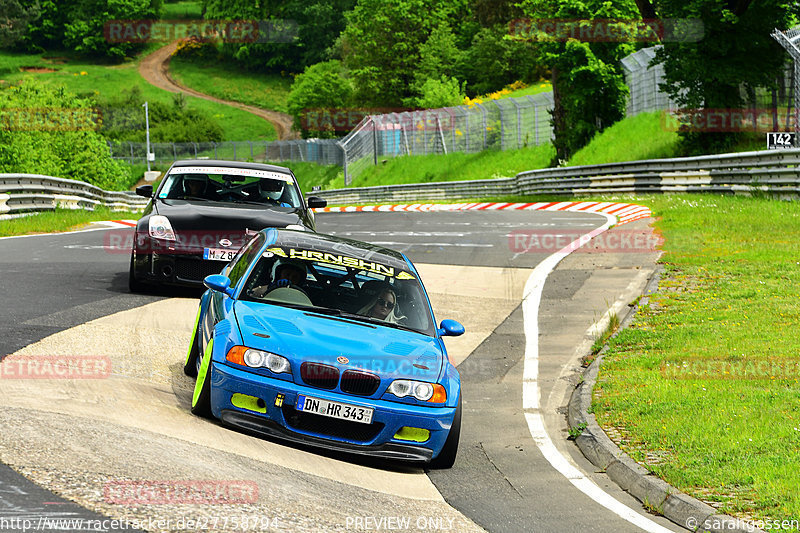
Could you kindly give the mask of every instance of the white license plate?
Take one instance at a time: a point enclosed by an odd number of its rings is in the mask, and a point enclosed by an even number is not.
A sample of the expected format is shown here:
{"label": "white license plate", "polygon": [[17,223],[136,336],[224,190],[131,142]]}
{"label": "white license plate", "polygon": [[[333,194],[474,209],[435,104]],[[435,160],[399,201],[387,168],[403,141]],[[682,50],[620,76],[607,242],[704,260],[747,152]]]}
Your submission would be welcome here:
{"label": "white license plate", "polygon": [[231,261],[238,251],[229,249],[209,248],[204,248],[203,260]]}
{"label": "white license plate", "polygon": [[374,409],[357,406],[310,397],[302,395],[298,395],[296,406],[297,411],[309,412],[329,417],[357,422],[366,424],[370,424],[373,416]]}

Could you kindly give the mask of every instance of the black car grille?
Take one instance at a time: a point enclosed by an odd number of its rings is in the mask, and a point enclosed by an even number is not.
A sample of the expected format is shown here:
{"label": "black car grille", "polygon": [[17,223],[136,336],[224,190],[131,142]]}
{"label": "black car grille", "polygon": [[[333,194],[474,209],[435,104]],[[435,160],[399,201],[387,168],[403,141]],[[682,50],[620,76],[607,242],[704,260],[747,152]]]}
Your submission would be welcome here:
{"label": "black car grille", "polygon": [[178,278],[189,280],[193,280],[202,282],[207,275],[219,274],[226,264],[223,262],[195,259],[179,258],[175,262],[175,273]]}
{"label": "black car grille", "polygon": [[333,389],[337,386],[339,379],[339,370],[335,367],[317,363],[304,362],[301,366],[301,377],[304,383],[311,386],[326,389]]}
{"label": "black car grille", "polygon": [[340,388],[344,392],[358,395],[369,396],[376,392],[380,384],[380,378],[376,375],[365,372],[353,370],[346,370],[342,375]]}
{"label": "black car grille", "polygon": [[333,418],[315,414],[296,411],[292,405],[284,404],[281,410],[288,426],[294,430],[318,434],[336,438],[346,439],[359,442],[370,442],[383,430],[384,424],[375,422],[370,424],[366,424]]}

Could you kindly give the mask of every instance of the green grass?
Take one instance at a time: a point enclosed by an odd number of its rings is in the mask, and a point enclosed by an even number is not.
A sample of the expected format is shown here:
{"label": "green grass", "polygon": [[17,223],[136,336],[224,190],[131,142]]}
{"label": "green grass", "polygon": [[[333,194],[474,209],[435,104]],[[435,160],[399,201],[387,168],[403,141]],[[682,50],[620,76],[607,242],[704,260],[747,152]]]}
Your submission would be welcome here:
{"label": "green grass", "polygon": [[319,186],[323,189],[330,188],[328,184],[339,178],[343,183],[342,168],[338,166],[326,166],[308,162],[301,162],[289,161],[287,162],[273,162],[273,164],[290,168],[294,174],[297,180],[299,185],[305,196],[313,195],[312,187]]}
{"label": "green grass", "polygon": [[203,64],[178,57],[174,57],[170,63],[170,73],[177,81],[186,86],[221,99],[234,101],[276,111],[287,112],[287,100],[293,80],[291,76],[248,72],[222,63]]}
{"label": "green grass", "polygon": [[648,159],[678,157],[678,136],[676,132],[664,130],[662,124],[660,111],[641,114],[621,120],[594,137],[590,143],[573,155],[568,162],[569,166],[585,165]]}
{"label": "green grass", "polygon": [[57,209],[53,211],[38,213],[23,217],[5,220],[0,223],[0,237],[4,237],[37,233],[48,233],[68,231],[77,229],[93,221],[97,221],[139,218],[140,213],[113,211],[105,207],[97,207],[94,211],[63,209]]}
{"label": "green grass", "polygon": [[[17,83],[27,76],[33,76],[46,84],[65,87],[69,91],[83,95],[98,94],[109,94],[114,95],[137,86],[141,89],[143,98],[149,101],[172,102],[172,93],[154,87],[145,81],[138,73],[138,60],[116,65],[106,65],[96,64],[86,59],[71,57],[64,53],[34,54],[20,54],[0,50],[0,80],[5,80],[4,84]],[[275,140],[277,137],[273,126],[268,122],[247,112],[228,106],[193,97],[186,97],[187,107],[200,110],[212,117],[222,126],[225,141],[256,140]],[[55,72],[28,73],[20,71],[20,67],[52,68]]]}
{"label": "green grass", "polygon": [[555,154],[551,144],[514,150],[500,151],[491,150],[475,153],[452,153],[445,155],[430,155],[408,156],[387,159],[376,166],[371,166],[353,180],[352,186],[365,186],[443,181],[486,179],[502,177],[512,177],[522,171],[546,167]]}
{"label": "green grass", "polygon": [[202,20],[202,6],[200,1],[183,0],[175,2],[165,2],[163,5],[161,18],[164,20]]}
{"label": "green grass", "polygon": [[[796,282],[800,275],[800,217],[795,203],[756,198],[681,195],[638,198],[633,201],[650,206],[658,220],[655,225],[665,238],[663,262],[667,269],[656,294],[642,308],[633,324],[610,341],[595,392],[593,409],[601,425],[620,429],[625,438],[622,448],[649,469],[679,489],[706,501],[721,503],[720,511],[745,518],[797,519],[800,515],[800,493],[796,474],[800,469],[800,338],[796,333],[800,324],[800,291]],[[767,359],[796,365],[779,375],[761,372],[758,379],[724,368],[703,374],[682,374],[685,364],[707,365],[719,361],[751,363]],[[648,451],[661,457],[657,464],[647,464]]]}

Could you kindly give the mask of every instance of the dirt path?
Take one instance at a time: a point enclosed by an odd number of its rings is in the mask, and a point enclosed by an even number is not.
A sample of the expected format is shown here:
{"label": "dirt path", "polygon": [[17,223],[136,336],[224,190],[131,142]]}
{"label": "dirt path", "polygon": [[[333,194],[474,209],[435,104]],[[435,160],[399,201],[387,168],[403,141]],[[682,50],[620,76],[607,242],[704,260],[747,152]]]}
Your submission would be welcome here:
{"label": "dirt path", "polygon": [[260,108],[236,102],[224,100],[210,96],[179,84],[169,73],[169,64],[172,54],[177,47],[178,42],[174,42],[159,49],[143,58],[139,66],[139,71],[142,77],[151,84],[162,89],[175,93],[180,92],[203,99],[232,106],[246,111],[265,119],[274,126],[279,140],[286,140],[299,138],[296,132],[292,132],[292,117],[287,114]]}

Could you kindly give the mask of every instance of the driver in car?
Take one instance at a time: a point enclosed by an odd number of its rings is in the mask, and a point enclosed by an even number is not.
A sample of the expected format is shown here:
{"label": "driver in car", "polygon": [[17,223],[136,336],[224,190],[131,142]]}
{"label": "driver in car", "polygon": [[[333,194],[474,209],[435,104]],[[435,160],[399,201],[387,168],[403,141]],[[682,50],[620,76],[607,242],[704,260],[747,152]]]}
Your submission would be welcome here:
{"label": "driver in car", "polygon": [[200,174],[190,174],[184,176],[182,181],[184,196],[187,197],[195,197],[202,198],[206,192],[208,181],[207,176]]}
{"label": "driver in car", "polygon": [[289,204],[280,201],[284,191],[285,182],[276,179],[262,178],[258,183],[260,196],[261,201],[267,201],[286,207],[290,207]]}
{"label": "driver in car", "polygon": [[302,285],[306,282],[307,272],[305,264],[299,261],[287,259],[280,259],[274,268],[273,281],[267,285],[263,285],[252,289],[251,294],[256,297],[262,297],[266,294],[275,289],[283,287],[289,287],[302,290]]}

